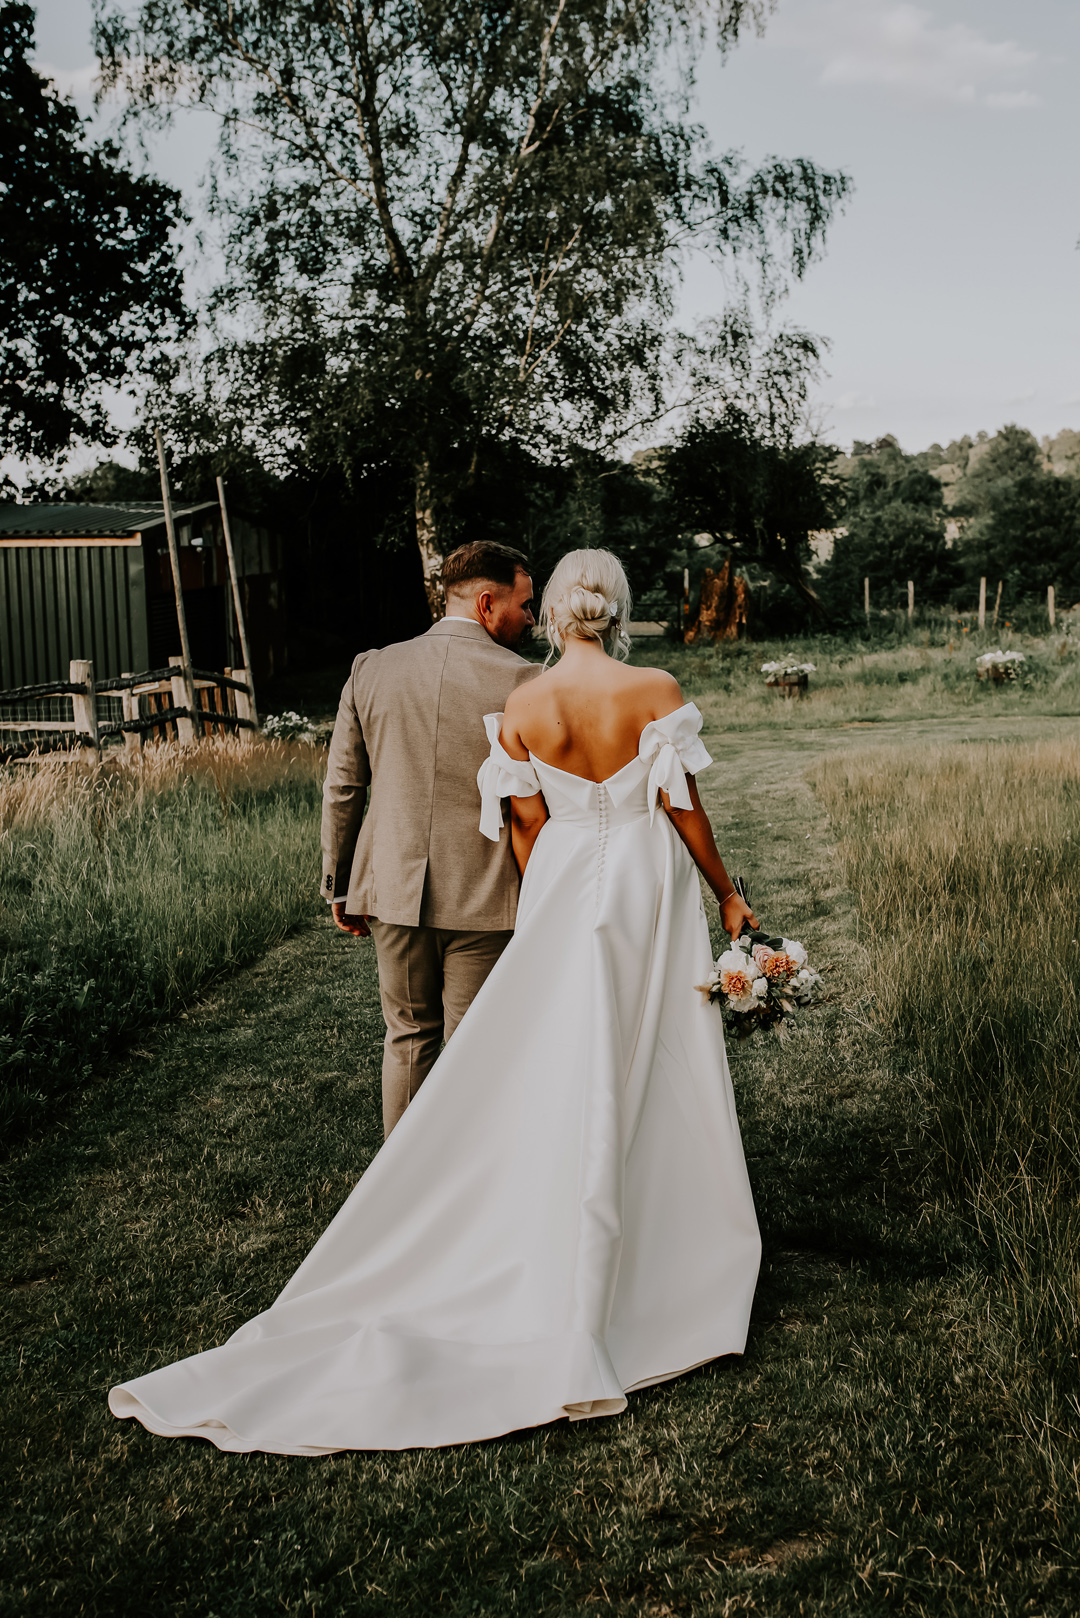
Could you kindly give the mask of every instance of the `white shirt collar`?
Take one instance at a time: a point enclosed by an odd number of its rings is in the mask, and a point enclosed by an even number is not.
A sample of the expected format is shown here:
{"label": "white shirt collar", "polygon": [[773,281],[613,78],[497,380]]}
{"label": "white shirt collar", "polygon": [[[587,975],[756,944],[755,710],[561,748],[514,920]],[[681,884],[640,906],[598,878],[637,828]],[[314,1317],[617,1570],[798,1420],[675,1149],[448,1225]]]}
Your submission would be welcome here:
{"label": "white shirt collar", "polygon": [[458,621],[474,623],[478,624],[478,627],[484,627],[476,619],[465,615],[447,614],[443,614],[443,621]]}

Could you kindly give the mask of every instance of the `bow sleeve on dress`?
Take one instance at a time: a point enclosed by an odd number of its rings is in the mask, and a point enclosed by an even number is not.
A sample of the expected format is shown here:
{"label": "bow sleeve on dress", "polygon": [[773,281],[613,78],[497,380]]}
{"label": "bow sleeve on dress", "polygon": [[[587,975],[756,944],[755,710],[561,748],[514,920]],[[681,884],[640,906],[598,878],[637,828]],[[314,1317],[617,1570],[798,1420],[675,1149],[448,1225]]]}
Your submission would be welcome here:
{"label": "bow sleeve on dress", "polygon": [[477,783],[481,797],[481,814],[479,828],[482,834],[493,841],[498,841],[503,824],[502,799],[510,796],[524,798],[534,796],[541,790],[538,778],[530,762],[516,760],[508,754],[499,741],[503,718],[502,712],[484,715],[484,724],[490,744],[490,753],[478,772]]}
{"label": "bow sleeve on dress", "polygon": [[650,821],[654,819],[661,788],[667,792],[673,807],[689,810],[692,805],[685,777],[707,768],[713,761],[700,739],[702,717],[695,704],[689,703],[668,716],[649,723],[643,730],[639,745],[639,757],[653,760],[648,782]]}

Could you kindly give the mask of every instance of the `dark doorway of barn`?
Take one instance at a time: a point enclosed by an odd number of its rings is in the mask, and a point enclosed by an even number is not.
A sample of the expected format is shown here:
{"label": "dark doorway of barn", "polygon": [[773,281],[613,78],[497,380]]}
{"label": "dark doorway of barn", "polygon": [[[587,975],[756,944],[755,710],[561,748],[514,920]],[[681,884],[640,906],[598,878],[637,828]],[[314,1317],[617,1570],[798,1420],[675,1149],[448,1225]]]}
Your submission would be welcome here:
{"label": "dark doorway of barn", "polygon": [[[183,592],[192,660],[195,667],[215,671],[223,670],[227,659],[225,586],[206,586],[200,589]],[[164,667],[171,656],[178,656],[182,651],[174,599],[172,595],[150,595],[148,602],[148,627],[151,667]]]}

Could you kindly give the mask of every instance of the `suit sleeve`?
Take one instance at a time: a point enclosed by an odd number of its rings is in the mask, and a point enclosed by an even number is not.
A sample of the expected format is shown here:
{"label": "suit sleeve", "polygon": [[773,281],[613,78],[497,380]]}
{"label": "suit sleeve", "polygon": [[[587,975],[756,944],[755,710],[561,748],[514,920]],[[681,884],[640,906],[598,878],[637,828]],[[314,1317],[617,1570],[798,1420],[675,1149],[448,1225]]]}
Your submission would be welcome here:
{"label": "suit sleeve", "polygon": [[366,805],[371,775],[368,753],[354,698],[354,681],[363,657],[355,660],[349,679],[343,688],[330,746],[327,773],[324,784],[321,830],[322,862],[321,892],[328,902],[347,893],[353,857]]}

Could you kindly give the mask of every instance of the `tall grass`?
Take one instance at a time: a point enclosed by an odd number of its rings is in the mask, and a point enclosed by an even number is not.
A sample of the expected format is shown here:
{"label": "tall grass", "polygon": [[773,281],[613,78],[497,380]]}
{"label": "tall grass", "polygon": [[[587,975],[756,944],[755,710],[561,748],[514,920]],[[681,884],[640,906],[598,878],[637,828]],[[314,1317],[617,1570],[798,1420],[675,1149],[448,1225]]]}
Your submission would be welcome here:
{"label": "tall grass", "polygon": [[214,977],[257,956],[314,909],[321,754],[299,744],[261,742],[248,748],[226,738],[188,750],[153,746],[136,759],[93,766],[57,763],[0,772],[0,1129],[7,1135],[42,1118],[59,1095],[88,1077],[95,1062],[148,1022],[173,1013]]}
{"label": "tall grass", "polygon": [[838,826],[843,864],[874,949],[877,1008],[900,1032],[924,1072],[939,1182],[966,1200],[998,1260],[1017,1312],[1021,1332],[1049,1381],[1052,1398],[1080,1415],[1080,864],[1080,741],[940,748],[921,755],[899,749],[880,750],[821,766],[814,783]]}

